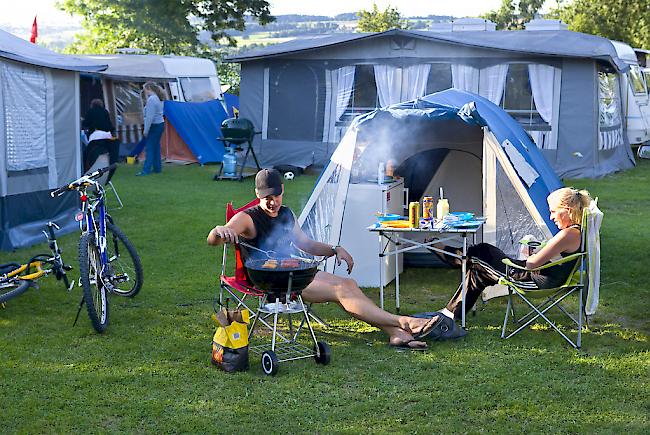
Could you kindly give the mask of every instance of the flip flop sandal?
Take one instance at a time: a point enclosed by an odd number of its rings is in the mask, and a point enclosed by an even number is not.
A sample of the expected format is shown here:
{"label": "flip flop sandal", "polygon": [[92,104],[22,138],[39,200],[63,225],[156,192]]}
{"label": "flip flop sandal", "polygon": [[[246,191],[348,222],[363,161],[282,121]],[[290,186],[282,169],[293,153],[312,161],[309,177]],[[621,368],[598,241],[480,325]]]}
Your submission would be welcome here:
{"label": "flip flop sandal", "polygon": [[428,349],[428,346],[422,346],[416,347],[410,346],[411,343],[416,341],[420,341],[421,340],[412,339],[414,340],[409,340],[401,342],[397,344],[393,344],[389,343],[388,346],[394,348],[399,351],[411,350],[416,351],[423,351]]}

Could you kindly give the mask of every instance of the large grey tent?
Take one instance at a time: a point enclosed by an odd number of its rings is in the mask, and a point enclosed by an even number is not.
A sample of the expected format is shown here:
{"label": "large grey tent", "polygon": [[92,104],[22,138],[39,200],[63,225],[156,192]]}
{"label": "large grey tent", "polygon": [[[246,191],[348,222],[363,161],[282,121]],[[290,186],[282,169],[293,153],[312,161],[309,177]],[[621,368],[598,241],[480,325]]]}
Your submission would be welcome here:
{"label": "large grey tent", "polygon": [[621,93],[619,75],[629,67],[619,59],[611,41],[600,37],[563,30],[486,31],[446,32],[392,30],[379,33],[334,34],[302,39],[253,50],[228,59],[241,64],[240,115],[250,119],[263,134],[255,140],[256,153],[265,165],[288,163],[301,166],[325,163],[356,115],[449,88],[477,93],[501,107],[527,131],[557,174],[562,177],[595,177],[632,167],[634,162],[622,121]]}
{"label": "large grey tent", "polygon": [[106,66],[91,61],[56,53],[16,37],[0,30],[0,165],[0,249],[11,249],[30,245],[42,240],[41,231],[48,220],[56,221],[65,230],[75,229],[74,212],[78,199],[71,195],[55,199],[49,198],[49,191],[80,175],[81,168],[80,145],[79,86],[79,72],[99,71]]}

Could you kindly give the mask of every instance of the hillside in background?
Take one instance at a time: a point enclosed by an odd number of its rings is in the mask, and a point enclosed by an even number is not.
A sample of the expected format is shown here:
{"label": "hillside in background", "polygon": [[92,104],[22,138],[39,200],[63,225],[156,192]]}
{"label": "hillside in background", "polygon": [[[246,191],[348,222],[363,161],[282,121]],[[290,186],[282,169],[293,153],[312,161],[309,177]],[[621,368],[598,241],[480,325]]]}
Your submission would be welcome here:
{"label": "hillside in background", "polygon": [[[357,19],[356,12],[349,12],[332,17],[316,15],[297,15],[293,14],[276,16],[276,21],[265,26],[260,25],[251,19],[247,23],[246,31],[232,31],[228,33],[235,37],[238,43],[238,47],[232,51],[251,48],[251,46],[274,44],[297,38],[330,33],[349,33],[354,32],[357,26]],[[74,35],[83,29],[79,26],[70,25],[62,26],[48,26],[39,23],[39,44],[54,50],[60,51],[74,39]],[[429,15],[425,17],[408,17],[409,28],[423,30],[429,27],[432,23],[449,21],[454,17],[448,16]],[[31,28],[31,22],[29,27],[2,26],[3,30],[25,39],[29,39]],[[209,37],[202,36],[200,40],[209,39]]]}
{"label": "hillside in background", "polygon": [[[252,43],[259,43],[263,40],[271,42],[273,39],[286,40],[286,38],[296,38],[331,33],[350,33],[356,31],[357,21],[356,11],[337,15],[333,17],[302,15],[285,15],[277,16],[275,22],[262,26],[252,21],[248,23],[245,31],[241,32],[236,31],[228,32],[233,36],[243,45],[248,45]],[[426,30],[432,23],[449,21],[454,17],[448,16],[429,15],[425,17],[407,17],[410,29]]]}

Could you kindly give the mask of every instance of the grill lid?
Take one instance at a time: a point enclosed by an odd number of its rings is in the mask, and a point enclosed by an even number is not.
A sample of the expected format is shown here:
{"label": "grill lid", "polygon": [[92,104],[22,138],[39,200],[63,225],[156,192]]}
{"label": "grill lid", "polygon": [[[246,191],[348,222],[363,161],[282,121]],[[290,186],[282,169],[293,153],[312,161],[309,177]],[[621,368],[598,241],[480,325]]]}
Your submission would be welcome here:
{"label": "grill lid", "polygon": [[250,120],[243,118],[229,118],[224,120],[221,125],[221,132],[224,139],[236,144],[240,144],[252,140],[255,133],[253,124]]}

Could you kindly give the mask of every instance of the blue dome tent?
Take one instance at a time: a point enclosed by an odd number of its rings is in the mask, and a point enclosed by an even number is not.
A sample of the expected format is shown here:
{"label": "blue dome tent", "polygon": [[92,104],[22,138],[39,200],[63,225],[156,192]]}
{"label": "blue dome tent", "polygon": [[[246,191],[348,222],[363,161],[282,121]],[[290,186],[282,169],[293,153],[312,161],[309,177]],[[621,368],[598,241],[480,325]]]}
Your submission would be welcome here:
{"label": "blue dome tent", "polygon": [[[341,244],[349,250],[357,262],[377,262],[377,238],[365,229],[375,221],[375,212],[383,210],[368,210],[364,215],[350,216],[349,201],[363,201],[360,186],[377,185],[377,165],[388,162],[403,179],[409,201],[419,201],[424,196],[433,196],[437,201],[439,188],[443,188],[453,211],[468,211],[487,218],[478,240],[495,244],[508,253],[515,253],[520,239],[529,233],[538,238],[548,238],[558,230],[550,219],[546,196],[563,185],[524,129],[504,111],[488,100],[470,92],[450,89],[412,101],[389,106],[357,117],[347,131],[325,168],[299,218],[299,222],[304,231],[316,240],[334,245]],[[326,269],[338,273],[331,260]]]}

